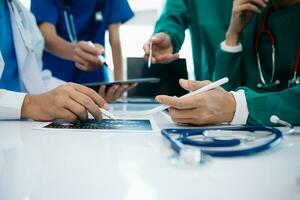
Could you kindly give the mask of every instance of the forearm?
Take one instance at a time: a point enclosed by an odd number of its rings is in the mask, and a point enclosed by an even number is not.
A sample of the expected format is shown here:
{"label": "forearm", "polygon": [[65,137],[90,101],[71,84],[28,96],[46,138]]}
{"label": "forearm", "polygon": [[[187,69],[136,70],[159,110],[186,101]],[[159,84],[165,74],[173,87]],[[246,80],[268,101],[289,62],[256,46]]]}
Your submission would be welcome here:
{"label": "forearm", "polygon": [[118,43],[113,43],[111,44],[113,59],[114,70],[114,74],[115,80],[122,80],[123,78],[123,60],[121,47],[120,43],[116,42]]}
{"label": "forearm", "polygon": [[60,58],[69,60],[73,60],[74,58],[74,54],[75,44],[71,44],[73,43],[67,41],[58,35],[57,34],[55,27],[55,26],[49,23],[41,23],[39,26],[40,29],[45,39],[45,49],[49,52]]}
{"label": "forearm", "polygon": [[119,32],[119,24],[114,24],[109,27],[109,40],[111,47],[112,51],[112,55],[114,68],[114,76],[115,80],[122,80],[123,78],[123,59],[121,45],[120,37]]}
{"label": "forearm", "polygon": [[223,47],[227,45],[223,42],[217,51],[215,69],[213,79],[217,80],[224,77],[228,77],[229,78],[229,82],[223,86],[227,90],[234,90],[238,87],[241,86],[242,81],[244,77],[244,73],[242,65],[242,46],[231,47]]}
{"label": "forearm", "polygon": [[154,31],[155,33],[162,32],[167,33],[171,38],[173,48],[174,52],[178,52],[180,49],[183,42],[185,38],[185,30],[187,29],[189,22],[189,12],[187,8],[186,4],[184,0],[176,0],[178,1],[171,0],[167,0],[163,11],[155,26],[155,30]]}
{"label": "forearm", "polygon": [[299,114],[300,106],[299,102],[300,94],[300,86],[295,87],[291,88],[278,92],[262,93],[258,93],[248,88],[239,88],[245,90],[246,100],[247,98],[247,104],[249,112],[249,115],[247,123],[250,124],[270,124],[270,118],[272,115],[276,115],[282,119],[289,122],[293,124],[300,124],[300,112]]}

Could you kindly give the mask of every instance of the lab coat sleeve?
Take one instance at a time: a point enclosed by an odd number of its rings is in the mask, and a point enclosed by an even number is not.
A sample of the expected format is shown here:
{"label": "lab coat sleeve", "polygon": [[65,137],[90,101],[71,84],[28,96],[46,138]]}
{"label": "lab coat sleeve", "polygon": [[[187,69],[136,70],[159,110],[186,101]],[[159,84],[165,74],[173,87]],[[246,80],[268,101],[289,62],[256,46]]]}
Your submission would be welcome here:
{"label": "lab coat sleeve", "polygon": [[300,125],[300,106],[299,102],[300,96],[300,86],[296,86],[279,92],[274,92],[258,93],[250,89],[245,87],[237,88],[245,91],[249,113],[247,124],[271,124],[270,119],[271,115],[277,115],[281,119],[295,125]]}
{"label": "lab coat sleeve", "polygon": [[228,83],[224,85],[224,89],[228,90],[235,90],[235,89],[243,84],[244,72],[242,64],[242,52],[240,51],[234,53],[225,51],[220,48],[222,46],[220,46],[217,51],[216,58],[215,71],[213,77],[214,81],[220,79],[224,77],[228,77],[229,78],[229,82]]}
{"label": "lab coat sleeve", "polygon": [[182,45],[185,38],[185,31],[188,27],[189,21],[189,13],[186,5],[185,0],[167,0],[165,4],[164,9],[159,19],[156,24],[154,32],[156,33],[160,32],[164,32],[168,34],[171,38],[173,48],[174,52],[178,52],[180,49]]}
{"label": "lab coat sleeve", "polygon": [[22,93],[14,92],[6,90],[0,89],[0,120],[9,120],[20,119],[21,117],[21,110],[26,93]]}

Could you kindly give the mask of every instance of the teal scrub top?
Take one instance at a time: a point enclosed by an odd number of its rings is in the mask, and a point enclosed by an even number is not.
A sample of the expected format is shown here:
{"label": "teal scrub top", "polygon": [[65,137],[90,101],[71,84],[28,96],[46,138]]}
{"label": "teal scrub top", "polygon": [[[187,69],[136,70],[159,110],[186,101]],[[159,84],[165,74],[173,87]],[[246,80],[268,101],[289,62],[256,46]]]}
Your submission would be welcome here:
{"label": "teal scrub top", "polygon": [[216,50],[221,41],[223,41],[231,18],[232,0],[167,0],[162,14],[156,24],[154,33],[164,32],[170,35],[172,42],[174,52],[178,52],[183,44],[185,36],[185,30],[189,29],[191,37],[193,58],[195,74],[196,80],[211,80],[214,71]]}
{"label": "teal scrub top", "polygon": [[[273,114],[293,124],[300,124],[300,105],[299,101],[300,97],[300,85],[288,89],[288,81],[293,77],[296,60],[300,45],[300,2],[291,6],[272,12],[269,16],[267,22],[267,28],[271,31],[275,38],[275,47],[276,51],[275,56],[275,80],[280,80],[280,84],[270,88],[258,88],[257,84],[261,82],[258,67],[255,46],[255,41],[262,29],[262,21],[269,7],[263,10],[262,13],[253,18],[252,20],[244,30],[241,36],[241,42],[243,47],[243,51],[239,53],[228,53],[219,49],[216,57],[215,80],[228,75],[230,82],[224,88],[228,90],[235,90],[244,89],[246,96],[249,111],[248,124],[270,124],[270,118]],[[270,80],[272,72],[272,53],[270,40],[264,36],[259,44],[258,52],[261,60],[263,73],[266,80]]]}

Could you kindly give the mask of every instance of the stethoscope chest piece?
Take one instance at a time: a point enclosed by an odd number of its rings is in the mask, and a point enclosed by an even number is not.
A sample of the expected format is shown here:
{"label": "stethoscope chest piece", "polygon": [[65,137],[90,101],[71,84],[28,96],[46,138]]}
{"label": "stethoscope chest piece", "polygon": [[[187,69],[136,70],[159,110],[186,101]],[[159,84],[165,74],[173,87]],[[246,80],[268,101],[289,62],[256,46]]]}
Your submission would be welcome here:
{"label": "stethoscope chest piece", "polygon": [[194,147],[184,147],[184,148],[180,150],[179,154],[177,153],[176,153],[172,155],[168,158],[168,162],[172,165],[177,166],[183,168],[195,168],[200,167],[207,163],[210,159],[210,156],[206,154],[203,153],[200,148]]}
{"label": "stethoscope chest piece", "polygon": [[281,81],[280,83],[280,80],[276,80],[276,81],[268,83],[261,83],[261,82],[257,84],[257,88],[264,89],[272,89],[277,86],[280,85]]}
{"label": "stethoscope chest piece", "polygon": [[290,80],[289,79],[288,86],[290,88],[300,84],[300,77],[296,75],[298,74],[296,73],[295,73],[293,78]]}

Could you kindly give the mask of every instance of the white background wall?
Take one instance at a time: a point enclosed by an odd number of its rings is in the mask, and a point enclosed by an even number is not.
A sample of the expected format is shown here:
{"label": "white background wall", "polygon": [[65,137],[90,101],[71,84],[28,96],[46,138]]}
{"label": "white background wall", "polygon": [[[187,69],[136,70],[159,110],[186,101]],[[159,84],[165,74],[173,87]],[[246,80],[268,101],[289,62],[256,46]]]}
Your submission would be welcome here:
{"label": "white background wall", "polygon": [[[122,46],[124,61],[126,57],[143,57],[143,45],[147,39],[151,36],[155,22],[157,19],[163,7],[164,0],[128,0],[132,9],[135,13],[135,17],[131,20],[122,26],[120,31],[121,33]],[[180,52],[180,56],[187,59],[189,75],[189,79],[194,79],[190,39],[188,32],[186,32],[187,37],[181,51]],[[107,33],[106,36],[106,48],[107,64],[112,65],[111,51],[108,40]],[[30,0],[20,0],[28,9],[30,6]]]}

